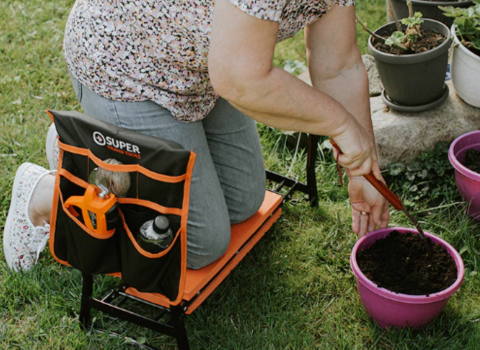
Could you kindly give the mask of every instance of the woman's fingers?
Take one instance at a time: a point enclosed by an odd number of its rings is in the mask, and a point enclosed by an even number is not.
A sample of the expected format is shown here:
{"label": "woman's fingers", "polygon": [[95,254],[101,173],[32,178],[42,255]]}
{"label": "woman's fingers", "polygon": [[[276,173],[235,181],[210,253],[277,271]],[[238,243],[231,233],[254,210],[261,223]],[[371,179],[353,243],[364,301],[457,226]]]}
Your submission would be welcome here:
{"label": "woman's fingers", "polygon": [[[342,165],[344,168],[349,170],[352,176],[360,176],[368,174],[372,171],[372,166],[376,160],[376,156],[373,148],[367,148],[360,152],[356,151],[351,153],[340,153],[336,159],[338,159],[338,163]],[[336,157],[336,152],[334,154]]]}
{"label": "woman's fingers", "polygon": [[334,159],[338,160],[340,156],[340,152],[338,148],[337,147],[333,147],[332,149],[334,157]]}
{"label": "woman's fingers", "polygon": [[368,231],[367,231],[369,219],[369,214],[365,212],[362,212],[360,216],[360,225],[359,238],[361,238],[366,235]]}
{"label": "woman's fingers", "polygon": [[371,209],[368,204],[364,203],[352,203],[352,228],[354,232],[359,235],[359,238],[363,237],[367,233]]}
{"label": "woman's fingers", "polygon": [[385,182],[381,174],[381,171],[377,161],[377,158],[376,155],[374,161],[372,165],[372,170],[373,174],[377,180],[381,181],[381,182],[385,183]]}
{"label": "woman's fingers", "polygon": [[[369,233],[376,230],[378,225],[378,220],[375,219],[375,215],[373,213],[369,215],[369,217],[367,233]],[[375,211],[375,208],[374,209]]]}
{"label": "woman's fingers", "polygon": [[[332,136],[332,141],[339,147],[340,153],[338,157],[338,162],[354,176],[359,176],[366,175],[373,171],[374,174],[377,179],[381,179],[380,169],[377,167],[373,168],[373,164],[377,164],[378,159],[376,154],[374,142],[372,142],[372,138],[358,122],[353,116],[347,126],[340,134]],[[337,153],[335,149],[335,156]]]}
{"label": "woman's fingers", "polygon": [[[377,205],[372,208],[371,221],[370,219],[369,230],[367,231],[371,232],[373,231],[378,227],[380,227],[380,224],[382,220],[382,216],[384,212],[385,204],[383,201],[380,205]],[[388,220],[386,220],[386,224],[388,224]],[[388,202],[387,204],[387,209],[388,207]]]}
{"label": "woman's fingers", "polygon": [[389,210],[389,204],[387,201],[383,207],[383,208],[380,221],[379,228],[387,228],[388,226],[390,213]]}
{"label": "woman's fingers", "polygon": [[350,173],[353,175],[351,176],[359,176],[366,175],[370,173],[372,168],[372,158],[367,158],[357,169],[351,170],[350,169]]}
{"label": "woman's fingers", "polygon": [[354,232],[354,233],[359,234],[360,230],[360,220],[361,212],[352,208],[352,228]]}

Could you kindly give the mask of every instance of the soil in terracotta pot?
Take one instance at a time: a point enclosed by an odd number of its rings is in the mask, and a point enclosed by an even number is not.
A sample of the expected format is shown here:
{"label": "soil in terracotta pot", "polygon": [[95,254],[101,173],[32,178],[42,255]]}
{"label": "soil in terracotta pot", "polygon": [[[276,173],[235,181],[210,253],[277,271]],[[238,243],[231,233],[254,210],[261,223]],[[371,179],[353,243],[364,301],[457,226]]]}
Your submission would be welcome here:
{"label": "soil in terracotta pot", "polygon": [[379,240],[366,249],[357,252],[357,263],[366,277],[381,287],[397,293],[413,295],[427,295],[439,292],[451,286],[457,278],[457,269],[453,259],[442,245],[434,244],[427,238],[431,244],[430,252],[428,252],[423,240],[419,234],[406,233],[401,235],[398,231],[392,231],[389,236]]}
{"label": "soil in terracotta pot", "polygon": [[475,172],[480,174],[480,151],[474,150],[475,149],[471,149],[466,151],[464,160],[463,160],[462,164],[469,169]]}
{"label": "soil in terracotta pot", "polygon": [[[411,49],[407,51],[399,49],[395,47],[386,45],[384,42],[373,38],[373,46],[378,50],[387,53],[397,55],[406,55],[410,54],[421,53],[432,49],[442,44],[446,40],[445,36],[439,33],[423,29],[421,31],[422,38],[414,44],[412,44]],[[391,33],[377,33],[384,38],[388,38]]]}

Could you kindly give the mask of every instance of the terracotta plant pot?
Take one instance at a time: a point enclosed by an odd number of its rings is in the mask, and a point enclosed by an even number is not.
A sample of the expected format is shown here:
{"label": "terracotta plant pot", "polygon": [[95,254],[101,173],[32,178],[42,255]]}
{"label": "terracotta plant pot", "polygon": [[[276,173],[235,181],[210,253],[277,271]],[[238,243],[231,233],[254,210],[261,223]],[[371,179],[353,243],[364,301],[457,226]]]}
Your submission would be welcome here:
{"label": "terracotta plant pot", "polygon": [[[375,59],[376,65],[387,96],[394,106],[390,106],[395,109],[399,109],[403,106],[410,108],[414,111],[424,110],[431,108],[444,101],[448,94],[448,91],[444,83],[447,69],[448,57],[448,51],[452,41],[450,37],[450,31],[443,23],[425,18],[422,28],[440,33],[447,38],[441,45],[423,53],[404,55],[395,55],[382,52],[376,49],[372,43],[371,35],[368,42],[368,48],[369,52]],[[394,31],[396,31],[395,23],[392,22],[376,30],[375,33],[382,36],[390,35]],[[395,108],[395,104],[400,107]]]}
{"label": "terracotta plant pot", "polygon": [[411,232],[417,234],[417,230],[396,227],[375,231],[361,238],[354,246],[350,259],[351,267],[357,279],[357,286],[361,300],[366,311],[382,328],[393,327],[413,327],[418,328],[426,325],[435,319],[441,312],[447,303],[450,297],[459,289],[464,277],[464,264],[458,252],[449,244],[440,238],[432,234],[425,232],[425,235],[431,239],[434,244],[440,244],[445,247],[454,260],[457,268],[457,279],[450,287],[442,291],[428,296],[424,295],[411,295],[395,293],[383,288],[379,288],[376,284],[367,278],[360,269],[357,262],[357,251],[366,249],[379,239],[386,237],[394,230],[403,233]]}

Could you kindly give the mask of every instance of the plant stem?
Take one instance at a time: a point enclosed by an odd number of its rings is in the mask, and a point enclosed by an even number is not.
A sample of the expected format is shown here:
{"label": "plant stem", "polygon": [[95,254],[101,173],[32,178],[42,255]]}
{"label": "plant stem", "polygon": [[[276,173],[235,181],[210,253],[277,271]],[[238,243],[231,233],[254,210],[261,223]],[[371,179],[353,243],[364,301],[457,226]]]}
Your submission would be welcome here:
{"label": "plant stem", "polygon": [[357,21],[362,27],[366,32],[367,32],[373,37],[379,40],[383,41],[387,40],[386,39],[376,34],[369,29],[366,24],[362,21],[358,15],[359,14],[355,14]]}
{"label": "plant stem", "polygon": [[409,17],[413,17],[414,16],[412,3],[411,0],[407,0],[407,5],[409,12]]}
{"label": "plant stem", "polygon": [[398,18],[394,9],[392,5],[391,0],[387,0],[389,14],[394,18],[395,23],[397,30],[398,31],[402,32],[402,28],[400,22],[399,24]]}
{"label": "plant stem", "polygon": [[[385,42],[386,40],[386,38],[384,38],[376,34],[369,29],[366,24],[362,21],[358,15],[359,14],[355,14],[357,21],[362,27],[366,32],[367,32],[373,37],[377,39]],[[407,50],[407,48],[403,46],[399,45],[392,45],[395,47],[401,50]]]}

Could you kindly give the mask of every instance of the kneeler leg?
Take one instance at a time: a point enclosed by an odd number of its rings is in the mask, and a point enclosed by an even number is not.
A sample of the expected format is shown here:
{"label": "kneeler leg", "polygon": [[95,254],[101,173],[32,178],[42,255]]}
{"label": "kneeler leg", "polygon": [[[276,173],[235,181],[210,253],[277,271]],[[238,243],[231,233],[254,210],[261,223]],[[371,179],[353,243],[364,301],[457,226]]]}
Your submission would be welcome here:
{"label": "kneeler leg", "polygon": [[182,309],[181,305],[177,306],[173,306],[169,309],[171,310],[172,324],[174,328],[175,334],[176,340],[177,338],[177,343],[179,350],[188,350],[190,349],[186,331],[185,327],[184,318],[185,315]]}
{"label": "kneeler leg", "polygon": [[86,329],[88,329],[90,325],[90,300],[92,296],[93,290],[93,276],[91,275],[82,274],[82,286],[81,305],[79,319],[82,326]]}
{"label": "kneeler leg", "polygon": [[316,178],[315,169],[315,163],[317,156],[317,151],[318,143],[320,138],[318,135],[314,135],[310,134],[309,136],[309,140],[307,158],[307,184],[309,200],[312,207],[316,207],[318,204],[318,198]]}

